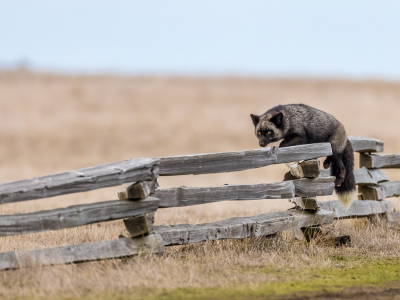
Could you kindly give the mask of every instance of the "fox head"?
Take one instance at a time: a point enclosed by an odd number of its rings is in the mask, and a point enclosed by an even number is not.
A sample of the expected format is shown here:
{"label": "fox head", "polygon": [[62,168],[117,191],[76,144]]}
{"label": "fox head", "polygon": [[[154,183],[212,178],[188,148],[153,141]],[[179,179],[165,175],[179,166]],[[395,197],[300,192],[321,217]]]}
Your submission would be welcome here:
{"label": "fox head", "polygon": [[275,142],[280,140],[284,138],[283,131],[283,117],[284,117],[282,112],[274,112],[270,113],[268,112],[260,116],[252,114],[250,115],[252,119],[253,123],[255,127],[255,134],[259,141],[259,146],[264,147],[270,143]]}

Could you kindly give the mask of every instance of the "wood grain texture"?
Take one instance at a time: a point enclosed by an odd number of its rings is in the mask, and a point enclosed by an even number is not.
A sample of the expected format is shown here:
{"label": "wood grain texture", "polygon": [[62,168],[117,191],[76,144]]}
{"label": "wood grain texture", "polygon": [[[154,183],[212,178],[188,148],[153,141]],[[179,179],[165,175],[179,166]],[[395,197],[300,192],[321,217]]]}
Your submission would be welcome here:
{"label": "wood grain texture", "polygon": [[384,148],[384,142],[376,139],[371,138],[348,136],[348,138],[352,145],[353,149],[353,151],[358,152],[383,152]]}
{"label": "wood grain texture", "polygon": [[151,193],[155,191],[154,187],[155,183],[154,181],[140,181],[142,182],[137,182],[127,187],[126,190],[128,199],[144,199],[148,197]]}
{"label": "wood grain texture", "polygon": [[319,177],[327,177],[331,176],[330,173],[330,169],[320,169],[320,173]]}
{"label": "wood grain texture", "polygon": [[377,169],[369,169],[368,171],[372,176],[374,180],[377,183],[389,181],[389,179],[385,172],[383,170]]}
{"label": "wood grain texture", "polygon": [[290,169],[290,172],[294,177],[299,178],[315,178],[319,176],[320,172],[319,165],[320,167],[319,160],[317,159],[311,159],[313,160],[308,160],[296,162],[287,163],[287,165]]}
{"label": "wood grain texture", "polygon": [[268,213],[250,217],[234,218],[224,220],[212,223],[195,225],[183,224],[171,226],[155,226],[154,231],[162,236],[165,246],[176,245],[181,245],[211,240],[247,238],[257,236],[264,236],[274,234],[281,231],[289,230],[312,226],[332,223],[334,215],[332,212],[322,210],[312,213],[304,211],[299,211],[295,209],[287,211],[272,213]]}
{"label": "wood grain texture", "polygon": [[289,200],[290,202],[295,204],[297,208],[298,208],[305,210],[318,210],[319,206],[318,208],[316,197],[307,197],[309,198],[303,197],[294,197],[296,198],[292,198]]}
{"label": "wood grain texture", "polygon": [[148,213],[148,214],[132,217],[123,220],[125,226],[130,235],[130,237],[134,237],[146,235],[152,233],[153,229],[153,225],[154,221],[155,213]]}
{"label": "wood grain texture", "polygon": [[392,181],[394,182],[388,181],[390,182],[384,182],[374,185],[362,185],[358,187],[358,192],[362,194],[362,198],[366,200],[382,200],[386,198],[400,196],[400,181]]}
{"label": "wood grain texture", "polygon": [[0,204],[45,198],[60,195],[87,191],[102,188],[120,185],[129,182],[155,180],[158,176],[158,167],[159,159],[140,158],[139,159],[127,160],[115,163],[101,165],[53,175],[36,178],[32,179],[0,184]]}
{"label": "wood grain texture", "polygon": [[261,167],[277,163],[277,147],[268,147],[253,150],[232,152],[212,153],[206,154],[190,155],[167,157],[160,158],[160,176],[171,175],[180,175],[217,173],[238,171]]}
{"label": "wood grain texture", "polygon": [[155,188],[156,182],[154,181],[142,181],[140,182],[136,182],[132,184],[127,186],[125,191],[118,192],[118,198],[121,200],[126,200],[131,199],[133,200],[144,199],[146,198],[155,192]]}
{"label": "wood grain texture", "polygon": [[354,170],[355,180],[356,180],[356,184],[360,185],[367,184],[376,184],[377,182],[377,181],[372,175],[367,168],[363,167],[363,168],[356,170]]}
{"label": "wood grain texture", "polygon": [[[355,179],[357,185],[370,184],[375,184],[386,181],[390,181],[386,174],[382,170],[378,169],[368,169],[364,167],[360,169],[354,170]],[[320,172],[320,177],[326,177],[330,176],[330,170],[321,169]]]}
{"label": "wood grain texture", "polygon": [[311,160],[307,160],[299,162],[299,165],[302,169],[303,177],[308,178],[314,178],[318,177],[320,172],[319,173],[320,167],[320,163],[318,159],[315,159]]}
{"label": "wood grain texture", "polygon": [[72,206],[68,207],[25,214],[9,215],[0,215],[0,236],[7,236],[24,234],[52,230],[56,230],[84,225],[94,223],[108,221],[146,214],[157,210],[159,203],[159,199],[153,197],[149,197],[141,201],[118,200],[79,205]]}
{"label": "wood grain texture", "polygon": [[316,158],[332,155],[331,143],[316,143],[318,144],[313,144],[294,146],[290,147],[278,148],[278,159],[277,163],[281,163],[296,162],[306,160],[310,160]]}
{"label": "wood grain texture", "polygon": [[0,253],[0,270],[21,268],[42,265],[50,265],[89,261],[104,259],[112,259],[135,255],[142,252],[155,253],[160,253],[165,252],[162,237],[156,234],[152,234],[144,237],[134,238],[122,238],[118,239],[67,246],[27,251],[16,251]]}
{"label": "wood grain texture", "polygon": [[335,212],[335,219],[346,218],[366,217],[371,215],[378,214],[382,214],[391,211],[392,206],[390,201],[375,201],[367,200],[357,201],[359,200],[354,201],[348,210],[345,209],[338,200],[330,200],[332,201],[318,202],[318,206],[322,209]]}
{"label": "wood grain texture", "polygon": [[160,199],[160,208],[187,206],[203,204],[231,200],[250,200],[273,199],[286,199],[296,197],[309,197],[327,195],[332,195],[334,186],[334,177],[326,177],[328,178],[302,179],[274,183],[246,185],[229,185],[213,187],[182,187],[157,190],[153,196]]}
{"label": "wood grain texture", "polygon": [[400,154],[366,154],[362,153],[361,155],[360,153],[360,169],[361,167],[372,168],[400,168]]}
{"label": "wood grain texture", "polygon": [[319,177],[313,179],[309,178],[305,178],[292,181],[295,186],[295,193],[296,197],[311,197],[327,195],[333,195],[335,177]]}
{"label": "wood grain texture", "polygon": [[229,200],[247,200],[270,199],[277,199],[290,198],[294,197],[295,193],[294,184],[290,181],[284,182],[263,184],[243,185],[229,185],[210,187],[182,187],[156,190],[154,197],[159,198],[160,200],[160,208],[174,207],[187,206],[210,203]]}
{"label": "wood grain texture", "polygon": [[270,147],[252,150],[232,152],[228,152],[204,154],[166,157],[160,158],[160,176],[199,174],[220,173],[238,171],[263,167],[269,165],[311,159],[326,156],[332,154],[331,147],[329,143],[303,145],[283,148]]}

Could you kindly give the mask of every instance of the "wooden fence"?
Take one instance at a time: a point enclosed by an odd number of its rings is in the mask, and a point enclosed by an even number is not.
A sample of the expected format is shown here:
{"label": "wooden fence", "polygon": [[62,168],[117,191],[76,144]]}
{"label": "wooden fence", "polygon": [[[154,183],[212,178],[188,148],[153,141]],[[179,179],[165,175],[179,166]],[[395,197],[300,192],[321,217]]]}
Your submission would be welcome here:
{"label": "wooden fence", "polygon": [[[333,195],[334,179],[326,170],[320,170],[318,158],[332,155],[330,143],[311,144],[284,148],[269,147],[256,150],[128,160],[116,163],[91,167],[54,175],[8,183],[0,185],[0,204],[39,199],[65,194],[81,192],[129,183],[125,190],[118,194],[119,200],[80,205],[32,213],[0,216],[0,236],[8,236],[62,229],[124,218],[124,223],[131,236],[112,240],[35,250],[0,253],[0,270],[18,268],[35,265],[47,265],[124,257],[134,255],[144,251],[161,254],[166,246],[187,244],[211,240],[244,238],[269,235],[286,230],[295,230],[297,238],[302,238],[307,229],[332,223],[334,219],[364,217],[383,214],[395,225],[400,217],[397,213],[392,211],[391,202],[383,199],[400,195],[400,182],[391,182],[380,168],[400,167],[400,155],[388,155],[372,153],[383,151],[383,142],[374,139],[358,137],[349,137],[355,151],[360,152],[360,169],[355,171],[360,201],[355,201],[348,211],[343,209],[338,201],[317,202],[315,196]],[[154,213],[157,209],[195,205],[231,200],[240,200],[291,199],[296,207],[288,211],[268,213],[250,217],[232,218],[211,223],[194,225],[185,224],[169,226],[153,226]],[[158,176],[167,176],[229,172],[258,168],[281,163],[287,163],[290,169],[283,182],[246,185],[229,185],[209,187],[181,187],[166,189],[158,189],[157,180]]]}

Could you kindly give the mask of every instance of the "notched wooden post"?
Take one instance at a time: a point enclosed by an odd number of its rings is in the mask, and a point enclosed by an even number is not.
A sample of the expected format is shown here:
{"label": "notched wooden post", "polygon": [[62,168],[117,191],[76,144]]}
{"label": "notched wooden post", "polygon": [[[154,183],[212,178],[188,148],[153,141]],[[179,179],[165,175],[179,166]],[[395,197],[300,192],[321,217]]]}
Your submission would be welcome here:
{"label": "notched wooden post", "polygon": [[294,177],[299,178],[315,178],[319,176],[320,172],[320,167],[319,169],[320,164],[318,159],[314,159],[310,160],[305,160],[297,162],[292,162],[287,164],[290,170],[290,172]]}
{"label": "notched wooden post", "polygon": [[[291,171],[285,174],[284,180],[293,180],[301,178],[315,178],[319,176],[320,172],[320,164],[318,159],[314,159],[310,160],[306,160],[297,162],[288,163],[286,164]],[[316,212],[318,208],[316,197],[296,197],[288,200],[295,204],[297,210],[315,211]],[[306,228],[302,228],[294,229],[293,232],[297,240],[307,240],[309,243],[311,239],[311,231],[313,227],[308,227]]]}
{"label": "notched wooden post", "polygon": [[315,211],[319,209],[317,202],[316,197],[294,197],[296,198],[292,198],[289,200],[290,202],[295,204],[298,209]]}
{"label": "notched wooden post", "polygon": [[[123,221],[126,228],[132,238],[147,235],[153,232],[154,217],[155,213],[154,212],[124,219]],[[156,179],[155,181],[147,181],[137,182],[130,185],[126,187],[126,191],[121,192],[117,193],[120,200],[139,200],[147,198],[150,195],[155,193],[155,190],[158,186]],[[120,237],[124,237],[122,234]]]}
{"label": "notched wooden post", "polygon": [[135,237],[147,235],[153,232],[154,217],[154,213],[149,213],[144,215],[128,218],[129,219],[124,219],[124,224],[131,237]]}
{"label": "notched wooden post", "polygon": [[[289,202],[293,203],[296,205],[296,209],[301,211],[302,210],[303,210],[311,212],[316,212],[319,208],[316,199],[316,197],[297,197],[289,199]],[[312,228],[319,228],[322,226],[311,226],[313,227],[309,227],[294,229],[293,232],[297,240],[306,240],[308,243],[315,236],[316,232],[314,233],[315,230]]]}
{"label": "notched wooden post", "polygon": [[387,182],[382,182],[377,184],[371,185],[360,185],[358,189],[358,192],[362,194],[362,198],[368,200],[382,200],[386,198],[400,196],[400,181],[391,181]]}
{"label": "notched wooden post", "polygon": [[155,193],[155,190],[158,185],[156,181],[144,181],[140,182],[137,182],[130,185],[126,187],[126,191],[119,192],[117,197],[121,200],[135,200],[147,198],[150,195]]}
{"label": "notched wooden post", "polygon": [[[318,159],[312,159],[314,160],[309,160],[291,163],[287,164],[291,171],[285,174],[284,180],[293,180],[294,184],[298,183],[297,184],[297,188],[296,195],[300,195],[303,197],[296,197],[288,200],[295,204],[297,210],[317,213],[320,208],[319,207],[316,197],[309,197],[314,194],[304,193],[300,193],[299,190],[301,190],[299,184],[298,185],[299,180],[319,180],[317,179],[309,179],[312,178],[316,178],[320,176],[320,164]],[[292,230],[297,240],[305,240],[309,242],[319,236],[325,239],[325,236],[322,231],[322,227],[321,224],[317,225],[299,228]],[[324,173],[322,178],[329,176]]]}

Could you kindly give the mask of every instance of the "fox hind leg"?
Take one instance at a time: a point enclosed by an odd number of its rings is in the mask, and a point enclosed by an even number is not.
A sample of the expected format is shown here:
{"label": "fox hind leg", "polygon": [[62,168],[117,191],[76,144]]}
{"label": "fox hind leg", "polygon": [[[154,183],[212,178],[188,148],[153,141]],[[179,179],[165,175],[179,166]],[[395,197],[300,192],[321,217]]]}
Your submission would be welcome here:
{"label": "fox hind leg", "polygon": [[334,166],[336,170],[330,169],[332,170],[331,174],[335,176],[336,176],[335,185],[337,186],[341,186],[341,185],[344,181],[346,174],[346,169],[341,158],[341,154],[334,154],[332,157],[332,167]]}
{"label": "fox hind leg", "polygon": [[331,156],[328,156],[323,163],[324,170],[325,169],[329,169],[331,167],[332,163]]}

